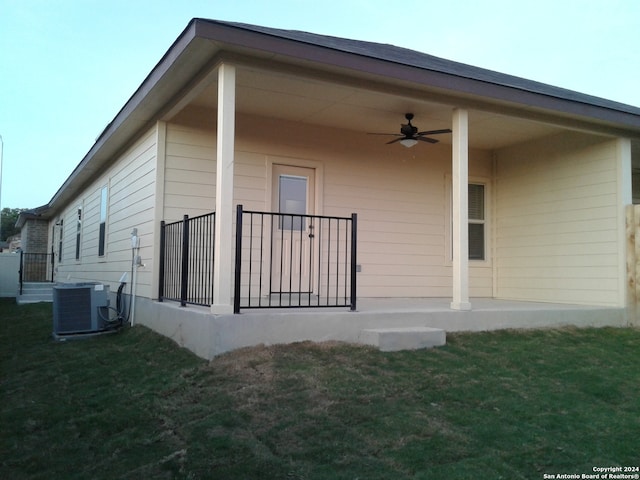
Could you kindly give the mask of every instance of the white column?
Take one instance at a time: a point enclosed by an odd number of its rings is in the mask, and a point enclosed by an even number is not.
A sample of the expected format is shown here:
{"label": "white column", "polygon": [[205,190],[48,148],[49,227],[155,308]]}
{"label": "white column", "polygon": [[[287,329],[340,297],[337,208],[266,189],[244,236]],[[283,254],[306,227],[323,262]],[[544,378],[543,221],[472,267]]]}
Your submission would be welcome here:
{"label": "white column", "polygon": [[468,111],[456,108],[453,112],[452,133],[452,203],[453,223],[452,227],[453,239],[453,289],[451,309],[460,310],[471,310],[469,299],[469,272],[468,249]]}
{"label": "white column", "polygon": [[[630,291],[628,279],[627,259],[628,249],[633,243],[627,232],[626,207],[633,204],[632,179],[632,153],[631,141],[628,139],[617,138],[616,143],[618,198],[618,273],[619,307],[625,307],[629,305],[629,300],[633,298],[635,293]],[[636,266],[630,266],[630,270],[634,270]],[[635,317],[630,319],[635,322]],[[636,237],[636,244],[638,240]]]}
{"label": "white column", "polygon": [[214,300],[211,310],[213,314],[233,313],[232,290],[234,276],[232,251],[233,243],[233,215],[234,149],[235,127],[235,67],[227,64],[220,64],[218,71],[218,103],[217,126],[216,181],[215,238],[214,253],[215,257],[214,280]]}

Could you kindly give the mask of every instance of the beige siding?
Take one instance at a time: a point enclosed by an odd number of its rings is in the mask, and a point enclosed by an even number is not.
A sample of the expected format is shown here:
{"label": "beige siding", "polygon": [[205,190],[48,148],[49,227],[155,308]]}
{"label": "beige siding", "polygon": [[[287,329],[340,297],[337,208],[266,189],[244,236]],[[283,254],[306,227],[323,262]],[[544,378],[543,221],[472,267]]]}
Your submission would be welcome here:
{"label": "beige siding", "polygon": [[505,150],[498,153],[495,195],[496,212],[495,255],[496,294],[499,298],[606,305],[621,304],[619,284],[619,234],[617,192],[618,188],[616,142],[600,140],[576,134],[566,134],[543,141]]}
{"label": "beige siding", "polygon": [[[234,202],[252,210],[271,210],[271,173],[275,164],[315,168],[317,215],[349,216],[354,211],[359,217],[358,294],[362,297],[450,297],[452,289],[450,216],[451,146],[443,143],[406,149],[363,134],[256,117],[238,116],[236,130]],[[486,184],[487,234],[487,260],[469,263],[471,295],[529,300],[587,303],[612,305],[620,303],[619,270],[618,178],[616,143],[572,134],[495,152],[470,151],[469,179]],[[152,284],[153,248],[158,218],[171,221],[215,210],[216,159],[215,122],[213,116],[187,110],[163,128],[164,176],[156,171],[156,127],[147,132],[55,219],[64,218],[63,261],[58,270],[58,280],[96,280],[109,282],[114,290],[121,274],[131,269],[130,232],[137,227],[141,239],[143,267],[139,275],[138,294],[153,298],[156,286]],[[97,257],[101,188],[105,185],[110,186],[106,257]],[[83,210],[81,259],[75,260],[76,215],[78,206]],[[162,179],[163,202],[155,199],[156,178]]]}
{"label": "beige siding", "polygon": [[[130,273],[132,252],[130,239],[133,228],[137,228],[141,243],[140,253],[143,263],[151,265],[153,256],[153,237],[155,233],[153,221],[154,196],[155,192],[156,134],[154,126],[117,159],[112,166],[82,192],[52,223],[57,222],[61,217],[64,221],[64,233],[62,261],[58,263],[57,281],[97,281],[109,284],[112,290],[117,289],[119,277],[125,272]],[[102,258],[98,256],[98,247],[101,189],[108,185],[108,198],[105,254]],[[138,278],[137,294],[151,297],[152,290],[150,269],[140,268]],[[82,206],[81,252],[79,260],[75,260],[77,209]],[[57,243],[54,249],[57,255]]]}
{"label": "beige siding", "polygon": [[[451,295],[451,263],[446,246],[449,221],[447,183],[450,179],[450,145],[420,145],[410,151],[398,145],[388,146],[378,138],[373,138],[363,134],[243,117],[237,142],[235,198],[247,208],[270,210],[270,168],[274,163],[316,168],[318,204],[316,210],[321,215],[349,216],[354,212],[358,214],[358,262],[362,267],[358,282],[358,294],[364,297],[435,297]],[[492,280],[490,264],[472,267],[472,294],[492,296]],[[472,152],[470,169],[474,176],[491,175],[491,156],[485,152]],[[254,132],[251,136],[241,136],[244,131]]]}
{"label": "beige siding", "polygon": [[[398,145],[388,146],[381,140],[363,134],[254,117],[239,116],[237,120],[234,189],[235,204],[243,204],[245,209],[271,211],[271,170],[275,164],[311,167],[316,169],[316,214],[348,217],[353,211],[359,215],[359,242],[358,263],[362,266],[358,288],[360,296],[450,297],[452,285],[450,252],[446,244],[450,241],[450,146],[443,143],[438,145],[421,145],[409,150]],[[215,126],[210,117],[195,110],[191,117],[185,111],[176,122],[167,125],[167,150],[165,190],[165,220],[178,220],[185,214],[193,215],[213,211],[215,202]],[[471,294],[477,296],[493,296],[493,285],[490,257],[487,262],[471,262]],[[489,152],[471,152],[470,174],[477,177],[491,179],[492,164]]]}
{"label": "beige siding", "polygon": [[215,197],[216,167],[215,158],[216,150],[215,133],[210,126],[190,126],[171,122],[167,125],[166,144],[166,163],[164,192],[165,198],[164,220],[168,222],[179,220],[185,215],[194,216],[209,213],[215,210]]}

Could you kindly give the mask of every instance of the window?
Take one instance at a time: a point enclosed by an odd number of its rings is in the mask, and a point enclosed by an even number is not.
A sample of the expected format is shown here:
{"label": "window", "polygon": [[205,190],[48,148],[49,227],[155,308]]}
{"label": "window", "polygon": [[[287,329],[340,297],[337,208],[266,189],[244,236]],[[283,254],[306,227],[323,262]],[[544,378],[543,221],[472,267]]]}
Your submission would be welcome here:
{"label": "window", "polygon": [[78,260],[80,259],[81,234],[82,220],[82,207],[78,207],[77,212],[77,218],[76,241],[76,246],[75,259]]}
{"label": "window", "polygon": [[106,227],[108,196],[108,190],[106,186],[101,189],[100,217],[99,230],[98,255],[103,256],[105,255],[106,233]]}
{"label": "window", "polygon": [[[467,190],[468,224],[468,259],[471,261],[488,261],[490,250],[490,232],[488,227],[490,220],[490,212],[487,207],[488,205],[490,192],[489,181],[479,177],[469,181]],[[451,261],[453,257],[453,199],[452,184],[449,176],[446,190],[449,220],[446,231],[448,260]]]}
{"label": "window", "polygon": [[56,225],[59,225],[59,234],[58,253],[58,262],[62,262],[63,256],[63,219],[60,219],[58,224]]}
{"label": "window", "polygon": [[[307,177],[288,175],[280,175],[279,180],[279,213],[284,213],[298,215],[305,215],[307,212]],[[280,228],[284,230],[292,230],[301,231],[306,228],[306,224],[305,218],[300,216],[290,217],[285,216],[280,218]]]}
{"label": "window", "polygon": [[469,184],[468,189],[468,220],[469,260],[485,260],[485,186],[482,184]]}

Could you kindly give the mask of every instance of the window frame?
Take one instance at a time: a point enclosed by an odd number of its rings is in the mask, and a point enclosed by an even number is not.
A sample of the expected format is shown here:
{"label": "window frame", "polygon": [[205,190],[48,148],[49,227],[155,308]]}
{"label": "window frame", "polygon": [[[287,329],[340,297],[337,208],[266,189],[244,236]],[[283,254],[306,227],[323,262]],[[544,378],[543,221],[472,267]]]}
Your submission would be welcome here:
{"label": "window frame", "polygon": [[[307,227],[307,221],[306,216],[309,210],[309,177],[305,176],[288,174],[278,174],[278,212],[283,215],[279,215],[279,229],[289,231],[306,231]],[[304,183],[304,198],[301,203],[298,199],[292,199],[289,194],[298,190],[297,182],[302,182]],[[286,204],[287,200],[292,200],[301,204],[303,212],[295,212],[287,211]],[[291,188],[293,184],[290,181],[296,182],[295,188]],[[288,214],[294,215],[293,217],[285,216]],[[284,180],[288,181],[285,185]]]}
{"label": "window frame", "polygon": [[[491,212],[491,183],[488,177],[469,176],[468,181],[468,185],[482,185],[484,188],[484,220],[480,220],[468,218],[467,224],[484,224],[484,259],[476,259],[468,258],[468,262],[471,267],[475,266],[492,267]],[[446,223],[445,265],[452,265],[453,259],[453,197],[452,175],[448,174],[445,177],[446,213],[447,216]]]}
{"label": "window frame", "polygon": [[59,227],[58,250],[58,262],[62,264],[63,258],[64,236],[64,218],[60,218],[58,222],[55,225]]}
{"label": "window frame", "polygon": [[76,221],[76,235],[75,256],[75,260],[80,262],[81,258],[81,247],[82,233],[83,209],[82,205],[77,206]]}
{"label": "window frame", "polygon": [[[482,187],[482,211],[481,218],[472,218],[470,205],[468,205],[468,229],[469,251],[469,261],[485,261],[487,257],[487,228],[486,219],[487,215],[486,196],[487,189],[485,184],[480,182],[475,182],[470,180],[468,183],[468,188],[474,186],[478,186]],[[471,225],[482,225],[482,257],[471,257]],[[470,196],[468,191],[468,204],[470,203]]]}
{"label": "window frame", "polygon": [[101,188],[100,193],[100,204],[98,236],[98,257],[102,258],[106,256],[106,227],[108,215],[108,186],[106,185]]}

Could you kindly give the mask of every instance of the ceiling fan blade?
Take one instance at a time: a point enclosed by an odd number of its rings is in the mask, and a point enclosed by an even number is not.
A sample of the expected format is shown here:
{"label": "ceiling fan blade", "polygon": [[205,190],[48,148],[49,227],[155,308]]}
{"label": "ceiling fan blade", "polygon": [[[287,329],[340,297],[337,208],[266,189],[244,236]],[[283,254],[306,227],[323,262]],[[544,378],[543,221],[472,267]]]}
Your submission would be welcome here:
{"label": "ceiling fan blade", "polygon": [[392,140],[388,142],[386,142],[386,144],[390,144],[398,142],[406,138],[405,136],[401,136],[403,137]]}
{"label": "ceiling fan blade", "polygon": [[416,140],[434,144],[439,142],[438,140],[427,137],[418,136],[414,138],[416,139]]}
{"label": "ceiling fan blade", "polygon": [[369,132],[368,135],[377,135],[394,136],[402,136],[401,134],[391,133],[373,133]]}
{"label": "ceiling fan blade", "polygon": [[439,134],[450,133],[453,131],[450,129],[441,129],[439,130],[435,130],[420,132],[417,133],[418,136],[427,135],[434,135]]}

